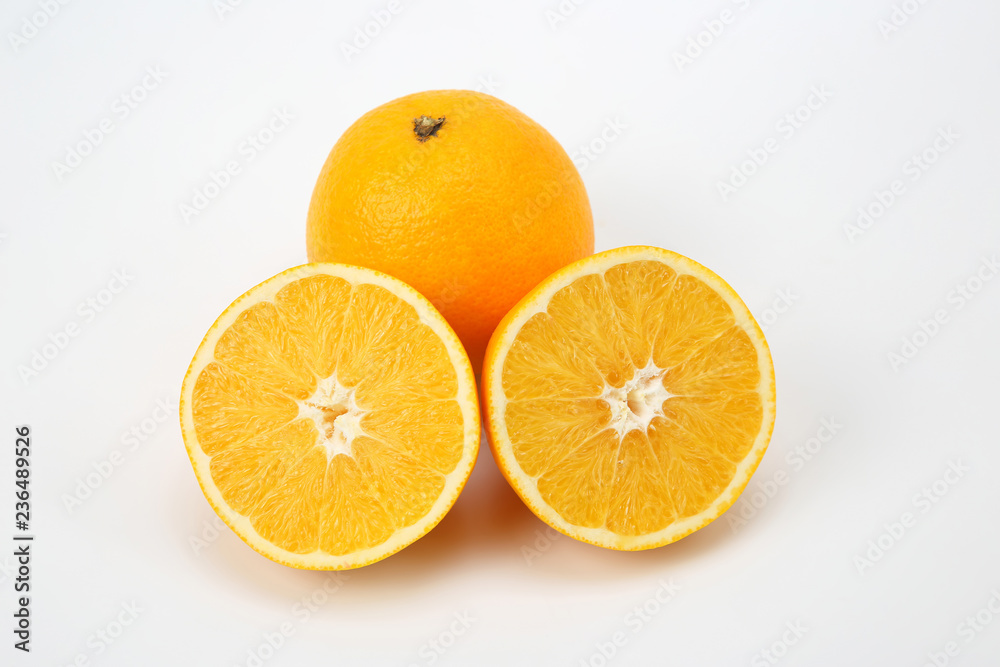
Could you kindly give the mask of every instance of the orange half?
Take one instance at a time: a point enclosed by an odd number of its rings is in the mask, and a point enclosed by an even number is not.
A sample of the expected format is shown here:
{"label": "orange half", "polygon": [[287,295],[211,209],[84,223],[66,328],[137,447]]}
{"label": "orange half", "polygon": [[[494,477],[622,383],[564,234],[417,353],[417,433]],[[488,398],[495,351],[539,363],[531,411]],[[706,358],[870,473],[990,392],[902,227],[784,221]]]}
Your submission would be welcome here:
{"label": "orange half", "polygon": [[429,301],[401,281],[372,270],[336,264],[311,264],[284,271],[243,294],[217,319],[198,348],[183,383],[180,406],[183,437],[201,489],[219,516],[250,546],[270,559],[293,567],[311,569],[346,569],[369,564],[396,552],[428,532],[452,506],[468,478],[478,451],[480,424],[473,369],[457,337]]}
{"label": "orange half", "polygon": [[487,348],[482,380],[487,429],[496,463],[516,492],[537,516],[559,531],[583,541],[612,549],[635,550],[656,547],[675,541],[716,519],[737,499],[762,458],[772,432],[775,415],[774,371],[767,342],[750,312],[732,288],[711,270],[674,252],[652,247],[626,247],[590,256],[554,273],[525,297],[501,322]]}

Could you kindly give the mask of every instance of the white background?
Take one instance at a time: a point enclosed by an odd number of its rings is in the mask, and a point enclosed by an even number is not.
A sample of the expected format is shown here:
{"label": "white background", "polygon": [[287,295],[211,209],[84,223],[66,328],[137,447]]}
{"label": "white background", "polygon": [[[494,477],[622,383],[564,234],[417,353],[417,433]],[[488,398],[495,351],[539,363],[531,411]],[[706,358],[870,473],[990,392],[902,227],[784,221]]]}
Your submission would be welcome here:
{"label": "white background", "polygon": [[[0,459],[5,543],[13,532],[13,426],[28,423],[33,431],[33,651],[28,657],[11,648],[12,558],[3,563],[3,664],[246,665],[268,634],[288,622],[294,633],[262,665],[321,665],[601,665],[599,647],[622,631],[612,665],[771,665],[759,652],[772,646],[786,665],[919,665],[954,640],[956,665],[994,665],[1000,654],[1000,616],[986,607],[1000,583],[998,408],[1000,281],[983,261],[1000,252],[999,5],[991,0],[911,1],[888,33],[895,0],[612,2],[556,3],[412,0],[351,59],[342,49],[386,2],[245,2],[222,14],[210,0],[164,3],[72,2],[44,21],[36,0],[16,0],[0,11],[2,106],[0,256],[4,454]],[[305,261],[304,224],[311,188],[328,151],[342,131],[364,111],[401,95],[429,88],[477,88],[484,84],[548,128],[578,162],[591,197],[599,249],[649,243],[679,251],[715,269],[737,289],[766,328],[777,371],[778,418],[770,448],[742,500],[724,518],[676,544],[644,553],[615,553],[546,534],[500,478],[485,447],[467,489],[438,529],[396,556],[348,575],[306,621],[295,605],[322,588],[332,575],[288,569],[257,555],[227,529],[218,532],[186,458],[174,408],[185,369],[207,327],[234,297],[282,269]],[[242,169],[204,210],[186,222],[180,210],[231,159]],[[240,152],[241,143],[267,125],[275,108],[295,117],[253,160]],[[54,167],[107,117],[114,129],[68,174]],[[902,193],[860,234],[848,227],[898,178]],[[116,103],[157,66],[166,76],[123,118]],[[35,355],[74,322],[80,329],[35,375],[21,376]],[[968,469],[933,504],[913,498],[946,474],[952,461]],[[66,502],[117,449],[120,463],[81,503]],[[142,611],[109,646],[95,639],[133,601]],[[759,168],[740,166],[771,137],[778,147]],[[725,199],[718,186],[741,168],[755,173]],[[916,520],[898,539],[881,535],[906,512]],[[669,603],[654,601],[661,579],[680,587]],[[859,561],[880,537],[886,553],[869,567]],[[121,269],[132,277],[118,294],[102,291]],[[788,622],[806,629],[794,644],[780,644]],[[804,465],[787,458],[809,443],[816,453]],[[934,137],[949,129],[957,137],[938,155]],[[132,428],[148,432],[133,450],[122,437]],[[913,155],[937,159],[914,178]],[[985,607],[979,632],[959,625]],[[782,485],[748,503],[777,473]],[[640,624],[630,610],[644,604],[654,611]],[[791,134],[781,119],[797,112],[802,120]],[[86,299],[105,299],[101,312],[89,314]],[[905,338],[920,348],[901,364]],[[918,332],[941,309],[943,323]],[[831,440],[820,420],[838,424]],[[828,91],[807,106],[812,88]],[[166,420],[156,401],[172,404]],[[428,642],[451,644],[437,654]],[[691,63],[676,60],[690,46]]]}

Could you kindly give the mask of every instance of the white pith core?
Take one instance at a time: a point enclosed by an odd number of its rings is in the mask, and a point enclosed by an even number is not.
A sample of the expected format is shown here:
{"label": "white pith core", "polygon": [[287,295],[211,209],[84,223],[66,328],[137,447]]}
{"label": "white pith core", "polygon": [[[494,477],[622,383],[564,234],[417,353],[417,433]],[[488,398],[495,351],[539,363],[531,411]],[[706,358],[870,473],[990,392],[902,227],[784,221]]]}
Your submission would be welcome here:
{"label": "white pith core", "polygon": [[663,385],[665,370],[657,367],[651,359],[643,369],[636,369],[634,376],[618,389],[606,384],[600,398],[607,402],[611,410],[612,418],[608,426],[617,433],[621,441],[630,430],[639,429],[645,432],[653,418],[664,415],[662,407],[664,401],[674,396]]}
{"label": "white pith core", "polygon": [[359,423],[366,413],[356,405],[354,389],[340,384],[334,375],[320,380],[314,394],[304,401],[297,401],[299,406],[298,418],[312,418],[318,431],[317,444],[325,448],[328,462],[338,455],[345,455],[353,458],[351,446],[353,439],[364,432]]}

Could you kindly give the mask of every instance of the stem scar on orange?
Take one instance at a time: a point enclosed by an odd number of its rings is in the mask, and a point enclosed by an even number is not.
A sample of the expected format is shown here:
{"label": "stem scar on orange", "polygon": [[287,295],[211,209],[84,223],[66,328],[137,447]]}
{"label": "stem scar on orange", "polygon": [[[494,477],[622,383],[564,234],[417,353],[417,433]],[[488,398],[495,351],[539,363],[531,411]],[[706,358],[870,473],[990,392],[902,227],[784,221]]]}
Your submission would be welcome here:
{"label": "stem scar on orange", "polygon": [[531,289],[552,272],[593,252],[594,234],[590,206],[580,175],[566,152],[545,129],[517,109],[490,95],[464,90],[436,90],[407,95],[369,111],[347,129],[330,152],[317,181],[308,212],[307,243],[309,261],[338,262],[372,268],[400,278],[428,298],[446,318],[464,344],[477,371],[489,338],[502,316]]}

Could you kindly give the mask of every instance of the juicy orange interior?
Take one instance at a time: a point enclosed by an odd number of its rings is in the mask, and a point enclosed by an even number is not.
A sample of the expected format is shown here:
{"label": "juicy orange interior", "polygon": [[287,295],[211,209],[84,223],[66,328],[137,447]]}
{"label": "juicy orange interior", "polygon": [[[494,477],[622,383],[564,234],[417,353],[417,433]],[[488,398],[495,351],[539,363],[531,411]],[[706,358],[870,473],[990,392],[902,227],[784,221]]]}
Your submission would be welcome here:
{"label": "juicy orange interior", "polygon": [[457,399],[459,382],[443,342],[420,318],[412,306],[382,287],[369,284],[354,285],[339,277],[318,274],[289,283],[272,300],[259,302],[244,310],[218,340],[212,361],[200,372],[193,391],[192,408],[198,443],[210,458],[211,477],[229,507],[249,519],[256,531],[272,544],[293,553],[323,552],[340,556],[382,543],[398,530],[414,523],[429,511],[463,454],[463,418]]}
{"label": "juicy orange interior", "polygon": [[584,275],[554,294],[547,307],[527,320],[512,342],[502,368],[502,388],[507,401],[504,417],[515,460],[526,475],[534,479],[541,497],[569,523],[631,536],[649,534],[706,509],[730,483],[740,462],[748,454],[761,427],[763,412],[757,351],[725,300],[704,282],[657,261],[633,261],[617,265],[602,274]]}

